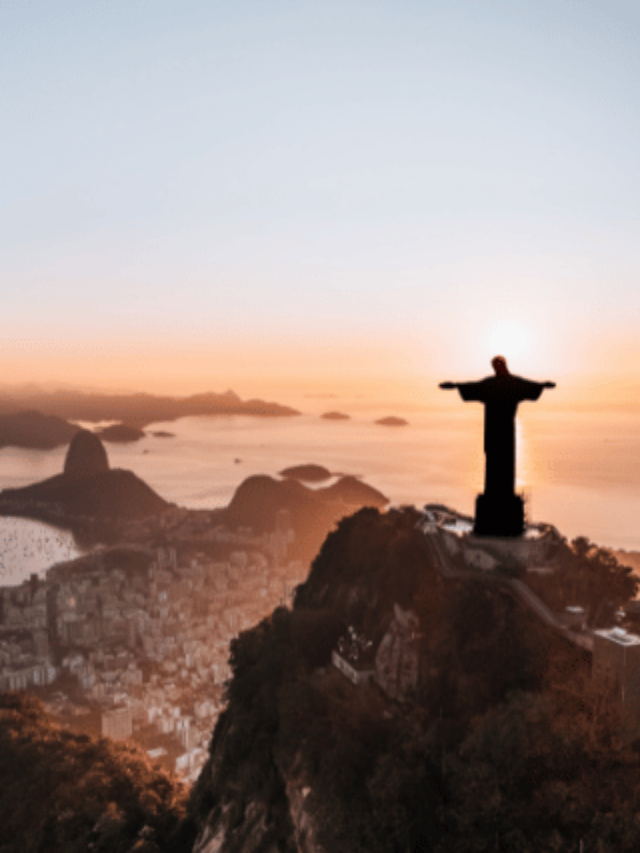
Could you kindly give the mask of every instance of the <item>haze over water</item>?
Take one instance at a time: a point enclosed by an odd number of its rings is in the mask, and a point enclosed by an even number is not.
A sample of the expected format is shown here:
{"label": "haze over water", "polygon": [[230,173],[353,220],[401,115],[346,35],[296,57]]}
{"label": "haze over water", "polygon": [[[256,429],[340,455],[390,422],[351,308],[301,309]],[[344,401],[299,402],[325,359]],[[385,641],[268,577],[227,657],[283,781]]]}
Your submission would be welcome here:
{"label": "haze over water", "polygon": [[[557,389],[520,414],[520,477],[533,518],[553,522],[568,537],[583,533],[600,543],[639,549],[637,484],[640,464],[632,414],[616,414],[640,401],[639,199],[640,5],[626,0],[507,2],[503,0],[366,4],[359,0],[314,4],[156,0],[152,2],[0,2],[0,56],[6,64],[0,153],[8,164],[0,202],[5,336],[0,354],[0,381],[169,394],[231,388],[297,406],[306,416],[293,421],[182,421],[167,426],[178,438],[109,448],[113,464],[131,468],[166,498],[187,506],[224,505],[244,477],[307,461],[362,475],[396,502],[443,501],[469,513],[482,483],[482,412],[438,391],[438,382],[479,379],[499,352],[521,377],[557,382]],[[62,470],[63,449],[53,454],[0,451],[0,485],[31,483]],[[351,398],[294,400],[280,389],[350,392]],[[316,419],[325,403],[355,416],[349,423],[325,423]],[[406,415],[412,426],[394,431],[370,423],[384,414]],[[414,407],[370,405],[393,396],[420,403]]]}
{"label": "haze over water", "polygon": [[[160,429],[175,433],[175,438],[148,437],[130,445],[106,444],[111,466],[131,469],[166,499],[190,508],[213,508],[227,505],[239,483],[254,473],[274,476],[285,467],[311,462],[326,466],[331,472],[357,475],[389,497],[392,503],[423,505],[428,502],[440,502],[472,515],[475,496],[482,488],[484,461],[482,449],[482,406],[464,404],[455,397],[450,407],[436,410],[417,405],[381,404],[355,398],[281,400],[304,410],[303,416],[290,418],[220,417],[184,418],[174,422],[150,425],[148,433]],[[551,522],[568,538],[583,534],[602,546],[640,551],[640,489],[640,456],[633,414],[567,414],[544,411],[543,403],[521,405],[518,416],[518,490],[525,491],[531,520]],[[66,448],[45,452],[6,448],[0,451],[0,488],[15,487],[53,476],[62,470]],[[374,423],[378,418],[394,414],[408,419],[408,427],[383,427]],[[322,420],[320,413],[335,409],[351,415],[350,421]],[[67,542],[56,560],[73,555]],[[31,563],[31,571],[44,568]]]}

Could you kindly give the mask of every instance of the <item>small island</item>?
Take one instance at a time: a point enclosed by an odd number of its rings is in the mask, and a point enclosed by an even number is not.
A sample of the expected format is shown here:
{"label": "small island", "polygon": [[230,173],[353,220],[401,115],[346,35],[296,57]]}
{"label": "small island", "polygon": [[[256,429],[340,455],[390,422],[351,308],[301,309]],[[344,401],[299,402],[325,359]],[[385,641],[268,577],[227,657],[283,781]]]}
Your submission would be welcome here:
{"label": "small island", "polygon": [[116,443],[127,443],[137,441],[145,437],[145,432],[141,429],[123,423],[119,423],[95,431],[95,433],[101,440]]}
{"label": "small island", "polygon": [[162,430],[158,430],[151,433],[154,437],[161,438],[171,438],[175,437],[175,433],[171,432]]}
{"label": "small island", "polygon": [[321,416],[322,419],[339,421],[342,420],[346,420],[350,419],[350,416],[341,412],[335,411],[331,411],[323,414]]}
{"label": "small island", "polygon": [[329,479],[332,475],[329,470],[322,466],[314,464],[306,464],[287,468],[280,472],[279,475],[286,478],[300,481],[313,482],[320,482]]}
{"label": "small island", "polygon": [[409,422],[405,420],[405,419],[393,416],[380,419],[375,422],[378,425],[389,426],[394,427],[407,426]]}

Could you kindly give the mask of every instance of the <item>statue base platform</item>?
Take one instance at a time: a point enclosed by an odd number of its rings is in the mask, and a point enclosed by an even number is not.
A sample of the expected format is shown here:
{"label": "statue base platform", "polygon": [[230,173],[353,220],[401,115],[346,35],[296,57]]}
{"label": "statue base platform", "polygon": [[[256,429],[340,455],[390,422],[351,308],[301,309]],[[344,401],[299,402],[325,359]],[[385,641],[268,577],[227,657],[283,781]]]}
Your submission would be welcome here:
{"label": "statue base platform", "polygon": [[474,535],[479,536],[508,537],[519,537],[523,535],[525,530],[524,501],[519,495],[496,496],[481,494],[477,496],[474,529]]}

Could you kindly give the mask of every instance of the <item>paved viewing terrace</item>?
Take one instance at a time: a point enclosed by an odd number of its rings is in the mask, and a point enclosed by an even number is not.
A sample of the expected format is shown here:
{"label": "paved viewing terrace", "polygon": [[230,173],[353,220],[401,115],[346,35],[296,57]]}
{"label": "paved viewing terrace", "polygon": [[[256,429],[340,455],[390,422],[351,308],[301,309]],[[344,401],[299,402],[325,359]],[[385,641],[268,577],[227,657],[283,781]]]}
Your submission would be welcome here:
{"label": "paved viewing terrace", "polygon": [[[578,630],[572,630],[563,614],[555,614],[522,580],[511,578],[497,572],[500,568],[500,556],[514,558],[542,573],[545,567],[540,565],[548,548],[560,535],[551,525],[527,525],[524,536],[514,540],[473,536],[473,520],[439,505],[427,505],[417,526],[425,534],[439,571],[445,577],[465,578],[477,573],[490,574],[539,620],[571,642],[589,652],[593,652],[594,646],[593,632],[583,626]],[[455,554],[461,554],[468,568],[460,569],[452,559]]]}

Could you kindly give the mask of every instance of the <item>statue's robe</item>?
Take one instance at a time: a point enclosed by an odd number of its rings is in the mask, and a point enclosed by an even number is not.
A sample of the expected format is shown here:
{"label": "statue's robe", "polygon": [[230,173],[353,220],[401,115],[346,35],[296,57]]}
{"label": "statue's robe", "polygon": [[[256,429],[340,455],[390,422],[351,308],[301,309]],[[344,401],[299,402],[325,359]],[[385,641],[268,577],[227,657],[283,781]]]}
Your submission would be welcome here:
{"label": "statue's robe", "polygon": [[459,383],[457,386],[463,401],[481,401],[485,406],[484,435],[484,451],[486,456],[485,483],[484,494],[492,498],[503,499],[515,495],[515,417],[518,404],[526,400],[537,401],[545,385],[512,375],[495,375],[477,382]]}

